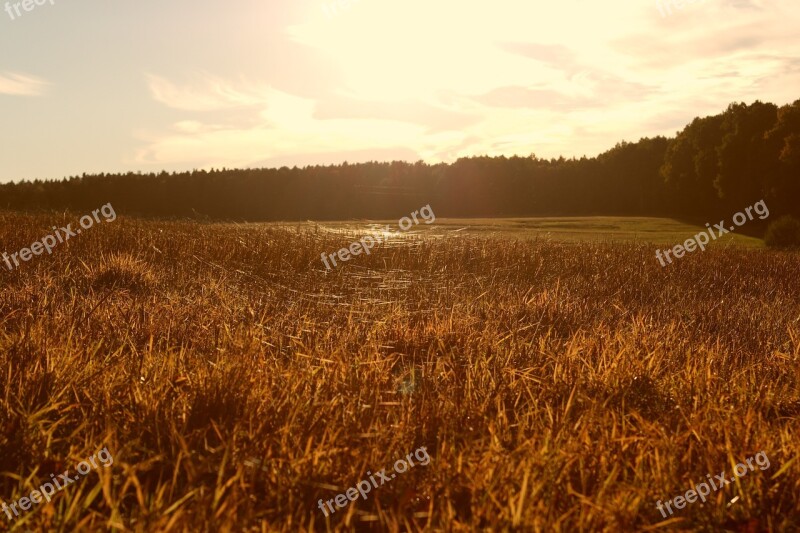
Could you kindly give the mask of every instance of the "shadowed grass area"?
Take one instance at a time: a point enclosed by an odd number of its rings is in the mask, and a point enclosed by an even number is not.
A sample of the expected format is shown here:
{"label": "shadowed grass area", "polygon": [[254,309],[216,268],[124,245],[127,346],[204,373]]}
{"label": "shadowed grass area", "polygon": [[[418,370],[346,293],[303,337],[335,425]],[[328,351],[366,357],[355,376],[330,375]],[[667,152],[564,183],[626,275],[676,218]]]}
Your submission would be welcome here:
{"label": "shadowed grass area", "polygon": [[[0,520],[0,529],[14,525],[22,530],[247,531],[350,530],[637,531],[665,522],[654,503],[671,497],[763,450],[772,467],[754,472],[669,517],[682,530],[792,530],[800,527],[800,437],[800,255],[721,246],[687,256],[664,270],[653,257],[653,246],[629,242],[570,242],[506,238],[481,229],[436,236],[454,225],[440,220],[410,238],[398,237],[328,272],[319,257],[349,244],[353,237],[313,225],[205,224],[120,219],[100,225],[12,272],[0,269],[0,369],[0,501],[12,502],[106,445],[115,464],[68,487],[13,522]],[[422,446],[427,447],[432,463],[412,469],[325,519],[317,505]],[[17,251],[69,218],[1,214],[0,249]],[[349,225],[357,235],[366,227]]]}

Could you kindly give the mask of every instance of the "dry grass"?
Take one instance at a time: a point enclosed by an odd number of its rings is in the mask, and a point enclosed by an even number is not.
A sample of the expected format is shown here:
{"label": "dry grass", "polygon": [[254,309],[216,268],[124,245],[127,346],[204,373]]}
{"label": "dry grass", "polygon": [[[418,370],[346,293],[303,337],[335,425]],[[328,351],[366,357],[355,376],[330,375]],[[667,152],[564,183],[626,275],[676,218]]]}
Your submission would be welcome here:
{"label": "dry grass", "polygon": [[[764,450],[772,468],[753,472],[674,515],[666,530],[791,531],[800,527],[800,437],[800,256],[783,253],[733,249],[693,254],[662,270],[651,247],[632,244],[570,244],[461,237],[383,245],[326,274],[319,253],[334,251],[353,240],[345,236],[258,225],[205,225],[120,220],[101,224],[14,271],[0,270],[0,370],[0,500],[10,502],[24,496],[63,465],[70,468],[107,444],[115,465],[72,485],[12,524],[0,516],[0,528],[69,531],[256,531],[349,530],[635,531],[657,526],[663,520],[654,503],[683,493],[710,473],[731,472],[734,463]],[[326,519],[316,504],[424,445],[433,458]],[[1,216],[0,250],[17,251],[73,217]],[[247,466],[248,459],[261,460],[264,470]]]}

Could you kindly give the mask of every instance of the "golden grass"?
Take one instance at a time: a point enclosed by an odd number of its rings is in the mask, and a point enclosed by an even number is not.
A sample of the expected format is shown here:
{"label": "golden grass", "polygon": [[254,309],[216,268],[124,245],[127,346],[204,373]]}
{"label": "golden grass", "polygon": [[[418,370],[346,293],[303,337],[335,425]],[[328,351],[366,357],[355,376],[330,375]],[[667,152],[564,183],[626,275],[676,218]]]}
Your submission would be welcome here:
{"label": "golden grass", "polygon": [[[563,244],[541,241],[464,237],[397,241],[326,273],[319,257],[352,242],[350,236],[273,226],[149,222],[123,218],[99,225],[12,272],[0,269],[0,370],[0,501],[11,502],[107,445],[115,465],[82,479],[12,523],[0,515],[0,530],[165,531],[439,530],[448,531],[633,531],[659,528],[687,530],[788,531],[800,528],[800,437],[800,256],[760,250],[720,249],[691,254],[665,269],[656,263],[654,246],[620,243]],[[763,450],[772,467],[755,471],[664,521],[654,504],[681,494],[703,479]],[[433,460],[411,470],[326,519],[316,505],[423,445]],[[14,252],[45,235],[53,224],[73,222],[75,216],[0,215],[0,249]]]}

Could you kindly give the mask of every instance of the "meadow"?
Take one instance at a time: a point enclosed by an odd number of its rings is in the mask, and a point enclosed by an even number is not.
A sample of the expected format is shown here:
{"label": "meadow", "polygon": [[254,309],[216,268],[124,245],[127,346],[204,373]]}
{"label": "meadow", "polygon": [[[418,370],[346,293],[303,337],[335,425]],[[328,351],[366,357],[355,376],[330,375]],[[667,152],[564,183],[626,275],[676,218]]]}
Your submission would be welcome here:
{"label": "meadow", "polygon": [[[456,234],[460,236],[491,237],[518,239],[533,239],[563,243],[610,242],[620,242],[646,244],[656,244],[670,246],[682,243],[687,239],[707,229],[700,223],[695,224],[673,219],[650,217],[592,216],[586,217],[486,218],[437,218],[434,225],[414,226],[409,233],[429,237],[438,237]],[[356,235],[361,235],[366,231],[379,231],[387,225],[397,228],[397,221],[393,220],[357,223],[350,222],[313,222],[273,225],[280,227],[288,227],[296,229],[310,228]],[[728,246],[764,248],[763,240],[741,232],[750,231],[753,227],[745,227],[721,236],[712,246]]]}
{"label": "meadow", "polygon": [[[519,219],[503,221],[443,221],[394,239],[328,272],[320,262],[320,253],[341,248],[375,228],[367,223],[237,224],[149,221],[120,216],[11,271],[0,269],[0,502],[11,502],[105,446],[114,457],[114,466],[99,469],[13,521],[0,514],[0,530],[71,531],[790,531],[800,529],[800,291],[800,254],[765,250],[757,240],[738,235],[662,268],[655,259],[655,242],[679,244],[697,229],[674,221]],[[326,518],[317,505],[424,445],[432,458]],[[771,464],[664,518],[656,507],[706,479],[763,450]],[[0,214],[0,248],[17,251],[75,215]]]}

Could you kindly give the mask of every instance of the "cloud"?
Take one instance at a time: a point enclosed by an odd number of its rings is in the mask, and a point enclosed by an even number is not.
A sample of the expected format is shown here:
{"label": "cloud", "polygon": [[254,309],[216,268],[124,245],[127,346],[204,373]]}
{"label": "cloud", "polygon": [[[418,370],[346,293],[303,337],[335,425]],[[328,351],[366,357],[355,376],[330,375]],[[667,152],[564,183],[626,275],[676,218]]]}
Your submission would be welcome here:
{"label": "cloud", "polygon": [[546,44],[527,42],[503,42],[498,44],[500,48],[512,53],[518,54],[562,69],[568,69],[575,66],[575,53],[567,47],[563,45],[553,44]]}
{"label": "cloud", "polygon": [[0,94],[20,96],[38,96],[44,94],[46,88],[49,83],[42,79],[34,76],[18,73],[5,71],[7,72],[0,72]]}
{"label": "cloud", "polygon": [[339,118],[356,119],[380,119],[412,123],[426,126],[428,131],[433,132],[464,129],[473,125],[480,121],[481,117],[473,112],[465,112],[450,108],[442,103],[428,103],[417,100],[383,101],[368,101],[352,98],[335,96],[322,99],[317,104],[314,116],[319,119],[335,119]]}
{"label": "cloud", "polygon": [[[314,162],[339,162],[345,153],[367,160],[370,154],[403,154],[417,159],[435,157],[437,150],[463,142],[464,134],[459,131],[427,132],[426,126],[407,122],[400,117],[372,118],[365,116],[357,118],[321,118],[316,115],[316,101],[269,88],[262,89],[258,94],[252,90],[253,84],[243,81],[239,84],[207,78],[197,84],[173,90],[177,85],[165,79],[156,80],[159,90],[153,94],[156,99],[175,108],[198,112],[217,110],[226,105],[251,105],[250,120],[224,124],[207,122],[201,117],[188,117],[173,124],[171,130],[158,132],[138,131],[135,136],[146,144],[137,153],[133,162],[140,164],[168,165],[177,164],[206,168],[212,166],[252,166],[264,161],[299,161],[303,156]],[[464,119],[443,114],[441,120]],[[183,101],[179,95],[187,95]]]}
{"label": "cloud", "polygon": [[180,87],[176,84],[162,77],[152,74],[145,74],[151,95],[155,100],[173,109],[192,111],[212,111],[259,105],[264,101],[265,88],[244,85],[236,88],[231,82],[205,74],[197,75],[198,81],[189,86]]}
{"label": "cloud", "polygon": [[592,107],[601,108],[613,103],[620,104],[657,92],[656,88],[625,80],[617,76],[596,71],[578,71],[560,83],[552,84],[553,88],[522,87],[518,86],[500,87],[474,98],[478,102],[493,107],[544,109],[549,110],[567,112],[577,111]]}

